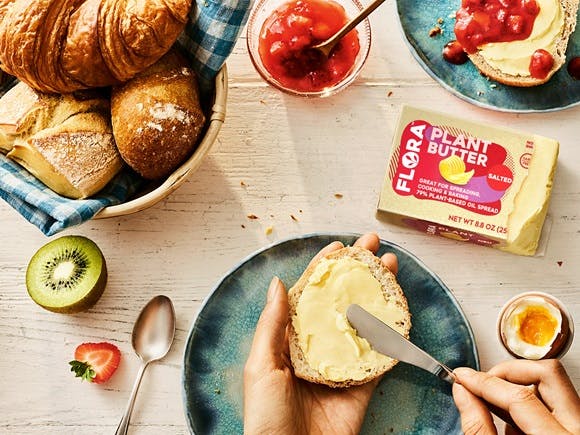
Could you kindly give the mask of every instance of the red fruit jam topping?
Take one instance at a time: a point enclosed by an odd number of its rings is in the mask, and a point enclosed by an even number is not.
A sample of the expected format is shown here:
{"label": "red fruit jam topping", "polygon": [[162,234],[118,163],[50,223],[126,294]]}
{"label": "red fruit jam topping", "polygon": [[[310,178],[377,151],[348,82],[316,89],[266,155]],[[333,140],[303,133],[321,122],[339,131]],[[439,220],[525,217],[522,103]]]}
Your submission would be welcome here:
{"label": "red fruit jam topping", "polygon": [[258,51],[265,68],[283,87],[302,92],[316,92],[336,84],[349,74],[353,67],[360,48],[357,30],[353,30],[340,40],[328,58],[311,49],[311,47],[329,38],[344,26],[348,20],[344,8],[331,0],[298,0],[287,3],[275,10],[263,24],[260,34]]}
{"label": "red fruit jam topping", "polygon": [[529,68],[532,77],[538,79],[542,79],[546,78],[548,74],[552,69],[554,64],[554,60],[552,55],[548,51],[541,49],[537,49],[532,55]]}
{"label": "red fruit jam topping", "polygon": [[450,41],[444,46],[442,54],[444,59],[449,63],[458,65],[463,64],[467,62],[468,58],[467,54],[461,45],[458,41]]}
{"label": "red fruit jam topping", "polygon": [[576,57],[572,58],[569,62],[567,68],[567,70],[570,76],[577,80],[580,80],[580,57]]}
{"label": "red fruit jam topping", "polygon": [[456,13],[456,22],[454,30],[457,39],[468,53],[475,53],[481,44],[493,42],[508,42],[526,39],[531,33],[535,19],[539,13],[539,7],[535,0],[462,0],[462,6]]}

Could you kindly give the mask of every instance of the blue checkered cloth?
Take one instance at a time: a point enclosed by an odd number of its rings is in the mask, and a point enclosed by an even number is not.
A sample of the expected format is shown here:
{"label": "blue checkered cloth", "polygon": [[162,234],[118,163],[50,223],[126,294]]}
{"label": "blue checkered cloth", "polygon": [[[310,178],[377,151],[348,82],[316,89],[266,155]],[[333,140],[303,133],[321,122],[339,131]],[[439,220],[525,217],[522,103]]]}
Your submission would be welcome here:
{"label": "blue checkered cloth", "polygon": [[[122,203],[133,196],[145,182],[129,168],[125,169],[112,180],[102,191],[90,199],[76,200],[65,198],[55,193],[31,175],[19,165],[0,154],[0,196],[30,222],[39,228],[45,235],[50,236],[72,226],[78,225],[88,220],[105,207]],[[192,10],[185,30],[178,41],[191,56],[192,66],[199,76],[202,93],[207,94],[213,90],[213,80],[231,52],[246,21],[253,0],[196,0],[197,4]]]}

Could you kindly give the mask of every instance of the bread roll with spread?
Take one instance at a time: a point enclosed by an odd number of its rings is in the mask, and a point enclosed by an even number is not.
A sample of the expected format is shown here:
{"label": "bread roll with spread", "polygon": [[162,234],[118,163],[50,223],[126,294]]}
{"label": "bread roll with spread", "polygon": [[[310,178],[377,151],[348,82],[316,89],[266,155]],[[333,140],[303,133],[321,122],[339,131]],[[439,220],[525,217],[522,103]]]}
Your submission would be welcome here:
{"label": "bread roll with spread", "polygon": [[411,325],[411,319],[406,298],[395,277],[373,253],[360,247],[346,247],[328,255],[309,266],[289,292],[290,319],[289,338],[291,359],[296,376],[308,381],[333,387],[346,387],[363,384],[380,376],[394,367],[397,361],[373,350],[365,339],[358,337],[346,317],[346,310],[350,304],[357,303],[408,338]]}
{"label": "bread roll with spread", "polygon": [[66,197],[77,199],[91,196],[103,188],[122,168],[123,162],[118,153],[114,141],[108,113],[109,107],[108,99],[96,94],[90,93],[76,96],[72,94],[60,95],[50,95],[35,92],[21,81],[0,100],[0,142],[3,152],[7,152],[7,156],[22,165],[38,179],[54,191]]}
{"label": "bread roll with spread", "polygon": [[[482,74],[496,81],[510,86],[527,87],[539,85],[548,81],[566,62],[566,51],[569,39],[576,26],[579,0],[527,0],[520,2],[482,2],[476,3],[463,0],[462,6],[457,12],[455,28],[456,37],[464,48],[469,58]],[[503,37],[514,38],[503,41],[494,36],[491,42],[486,41],[490,31],[498,32],[497,26],[503,28]],[[525,20],[532,21],[530,26]],[[481,40],[485,43],[474,43]]]}
{"label": "bread roll with spread", "polygon": [[155,62],[168,51],[184,28],[192,4],[190,0],[0,0],[0,63],[3,70],[17,77],[37,90],[54,93],[66,93],[85,88],[108,86],[126,81]]}
{"label": "bread roll with spread", "polygon": [[205,122],[205,118],[200,104],[197,80],[194,72],[187,64],[186,60],[175,51],[171,51],[158,62],[128,82],[112,89],[111,105],[113,133],[121,156],[134,170],[147,179],[158,179],[166,177],[191,154],[202,132]]}

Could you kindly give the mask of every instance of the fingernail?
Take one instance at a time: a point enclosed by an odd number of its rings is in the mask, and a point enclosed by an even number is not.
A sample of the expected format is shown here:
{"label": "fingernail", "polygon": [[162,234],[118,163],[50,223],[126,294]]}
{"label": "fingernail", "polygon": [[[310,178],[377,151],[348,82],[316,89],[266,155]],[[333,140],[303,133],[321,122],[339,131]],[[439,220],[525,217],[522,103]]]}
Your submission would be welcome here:
{"label": "fingernail", "polygon": [[280,281],[278,277],[274,276],[269,286],[267,294],[267,302],[268,302],[272,301],[275,297],[278,290]]}

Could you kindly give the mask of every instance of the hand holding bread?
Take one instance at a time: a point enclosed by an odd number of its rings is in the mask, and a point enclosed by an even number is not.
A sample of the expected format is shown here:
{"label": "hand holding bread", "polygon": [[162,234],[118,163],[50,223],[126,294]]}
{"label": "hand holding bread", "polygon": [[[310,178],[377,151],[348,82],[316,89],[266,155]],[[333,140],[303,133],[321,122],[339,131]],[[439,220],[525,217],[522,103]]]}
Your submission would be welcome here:
{"label": "hand holding bread", "polygon": [[[249,356],[244,371],[244,433],[345,433],[352,434],[360,431],[368,404],[379,379],[377,376],[365,384],[344,389],[307,382],[294,376],[294,371],[290,357],[290,351],[288,338],[289,318],[288,296],[280,279],[274,278],[268,292],[266,305],[259,320]],[[375,252],[379,249],[379,238],[374,234],[366,234],[357,240],[355,247]],[[326,256],[345,247],[339,242],[333,242],[321,251],[312,261],[312,266]],[[397,260],[393,254],[385,254],[380,260],[383,266],[387,268],[394,274],[397,270]]]}

